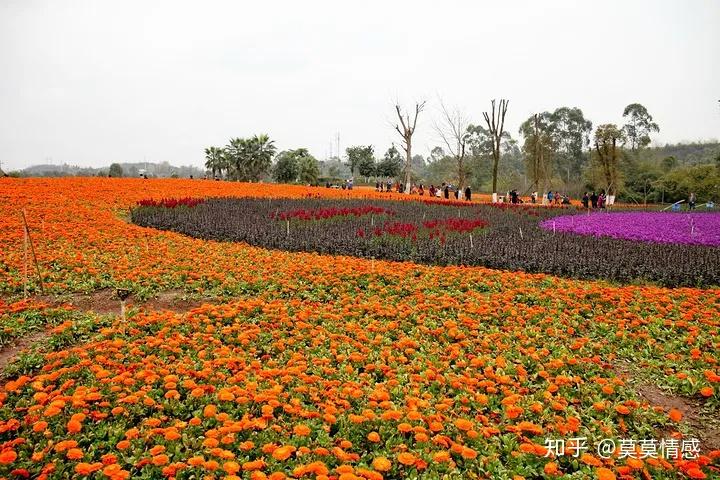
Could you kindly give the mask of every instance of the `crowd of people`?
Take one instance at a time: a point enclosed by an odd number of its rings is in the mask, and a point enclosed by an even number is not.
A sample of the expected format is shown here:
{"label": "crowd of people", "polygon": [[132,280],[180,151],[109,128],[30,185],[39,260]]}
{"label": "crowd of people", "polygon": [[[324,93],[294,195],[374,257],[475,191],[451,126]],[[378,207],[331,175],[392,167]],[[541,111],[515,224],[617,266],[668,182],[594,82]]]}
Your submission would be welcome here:
{"label": "crowd of people", "polygon": [[[457,200],[463,199],[470,202],[472,198],[472,192],[470,186],[466,186],[464,189],[460,189],[450,184],[444,182],[439,187],[432,184],[427,188],[422,184],[411,184],[409,192],[412,195],[416,195],[423,196],[427,193],[429,197],[449,199],[452,197]],[[386,192],[405,193],[406,187],[402,182],[394,182],[392,179],[385,182],[377,181],[375,187],[376,191],[381,192]]]}
{"label": "crowd of people", "polygon": [[595,191],[589,192],[585,192],[582,198],[581,203],[585,209],[591,208],[596,209],[605,209],[607,206],[607,196],[604,190],[602,189],[598,195]]}

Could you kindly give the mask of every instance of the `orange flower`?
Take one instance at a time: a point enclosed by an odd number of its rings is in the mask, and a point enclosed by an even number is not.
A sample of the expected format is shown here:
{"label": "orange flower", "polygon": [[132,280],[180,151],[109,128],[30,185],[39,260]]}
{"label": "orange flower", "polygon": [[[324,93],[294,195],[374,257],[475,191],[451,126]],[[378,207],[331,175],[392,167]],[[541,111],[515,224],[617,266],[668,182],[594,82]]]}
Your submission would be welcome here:
{"label": "orange flower", "polygon": [[556,475],[560,474],[560,471],[556,462],[549,462],[545,464],[544,468],[544,472],[548,475]]}
{"label": "orange flower", "polygon": [[472,430],[474,424],[470,421],[462,418],[455,421],[455,425],[459,430],[463,431],[467,431]]}
{"label": "orange flower", "polygon": [[81,431],[82,429],[82,424],[81,422],[74,419],[72,419],[68,421],[67,425],[67,429],[68,433],[77,433]]}
{"label": "orange flower", "polygon": [[415,456],[410,453],[406,452],[401,452],[397,457],[398,461],[402,464],[407,466],[414,465],[417,460]]}
{"label": "orange flower", "polygon": [[230,462],[225,462],[223,465],[223,470],[227,473],[231,475],[235,474],[241,470],[241,466],[236,462],[232,461],[228,461]]}
{"label": "orange flower", "polygon": [[446,462],[450,462],[451,461],[451,457],[449,452],[445,451],[439,451],[441,452],[436,452],[433,456],[433,461],[440,463]]}
{"label": "orange flower", "polygon": [[265,464],[263,460],[259,459],[260,460],[251,461],[243,463],[242,468],[243,471],[255,471],[264,468]]}
{"label": "orange flower", "polygon": [[0,452],[0,464],[8,464],[12,463],[16,460],[17,456],[17,454],[14,450],[10,449],[7,449]]}
{"label": "orange flower", "polygon": [[71,460],[77,460],[83,458],[84,454],[83,454],[82,450],[81,450],[77,448],[70,448],[66,453],[66,457]]}
{"label": "orange flower", "polygon": [[461,456],[466,459],[473,459],[477,457],[477,452],[474,450],[468,447],[463,447],[462,451],[461,452]]}
{"label": "orange flower", "polygon": [[615,408],[616,412],[622,415],[627,415],[631,412],[629,408],[624,405],[617,405]]}
{"label": "orange flower", "polygon": [[290,457],[294,451],[294,447],[290,446],[282,446],[272,451],[272,457],[279,461],[283,461]]}
{"label": "orange flower", "polygon": [[75,472],[79,475],[87,476],[103,468],[103,463],[96,463],[92,464],[80,462],[75,467]]}
{"label": "orange flower", "polygon": [[707,386],[700,389],[700,394],[705,397],[709,397],[713,395],[714,393],[714,388],[710,386]]}
{"label": "orange flower", "polygon": [[616,477],[614,473],[610,470],[606,468],[597,468],[595,472],[596,472],[598,480],[616,480]]}
{"label": "orange flower", "polygon": [[372,463],[373,468],[377,471],[381,472],[385,472],[389,471],[392,467],[391,462],[385,457],[376,457]]}
{"label": "orange flower", "polygon": [[669,417],[672,421],[677,422],[678,422],[682,419],[683,415],[681,411],[675,408],[672,408],[669,413]]}
{"label": "orange flower", "polygon": [[293,429],[294,434],[298,436],[302,436],[303,437],[309,435],[311,431],[311,429],[305,425],[300,424],[302,425],[296,425]]}

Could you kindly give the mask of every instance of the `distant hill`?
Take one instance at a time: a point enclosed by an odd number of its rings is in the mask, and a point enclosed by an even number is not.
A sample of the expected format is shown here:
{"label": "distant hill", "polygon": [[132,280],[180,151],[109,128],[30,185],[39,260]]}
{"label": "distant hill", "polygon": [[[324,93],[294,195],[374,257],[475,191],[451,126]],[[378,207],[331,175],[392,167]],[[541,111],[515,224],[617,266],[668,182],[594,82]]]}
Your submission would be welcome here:
{"label": "distant hill", "polygon": [[720,142],[714,142],[703,142],[668,144],[661,147],[655,147],[647,149],[647,154],[658,161],[668,157],[674,157],[679,165],[691,165],[712,164],[720,153]]}
{"label": "distant hill", "polygon": [[[183,178],[187,178],[191,175],[195,177],[201,177],[205,174],[205,170],[192,166],[174,166],[167,162],[158,163],[144,162],[138,162],[136,163],[118,163],[122,169],[124,177],[138,177],[145,173],[148,177],[163,178],[178,177]],[[53,177],[76,176],[108,176],[110,165],[97,168],[76,166],[66,164],[60,165],[43,164],[39,165],[35,165],[13,173],[25,177]]]}

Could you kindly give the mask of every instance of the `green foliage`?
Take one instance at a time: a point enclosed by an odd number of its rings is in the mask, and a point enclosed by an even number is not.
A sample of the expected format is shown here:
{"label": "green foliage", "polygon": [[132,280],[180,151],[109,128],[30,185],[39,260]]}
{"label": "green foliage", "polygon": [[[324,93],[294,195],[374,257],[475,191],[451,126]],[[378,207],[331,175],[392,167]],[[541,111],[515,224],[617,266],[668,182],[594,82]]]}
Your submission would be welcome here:
{"label": "green foliage", "polygon": [[377,170],[377,166],[375,160],[372,156],[364,156],[360,161],[358,167],[358,171],[360,175],[367,178],[372,176],[376,174]]}
{"label": "green foliage", "polygon": [[661,163],[662,165],[662,169],[666,172],[667,172],[677,167],[678,163],[677,159],[673,156],[668,156],[663,159]]}
{"label": "green foliage", "polygon": [[378,176],[391,178],[397,176],[401,171],[404,163],[397,148],[393,145],[392,145],[385,154],[384,159],[377,164],[376,171]]}
{"label": "green foliage", "polygon": [[663,175],[656,183],[656,189],[663,192],[665,201],[674,202],[683,199],[687,199],[691,192],[695,193],[699,203],[704,203],[710,200],[716,202],[720,200],[720,169],[710,163],[705,165],[685,166],[677,168]]}
{"label": "green foliage", "polygon": [[218,174],[222,176],[222,172],[227,170],[229,166],[224,149],[213,146],[205,149],[205,168],[211,171],[213,178]]}
{"label": "green foliage", "polygon": [[622,127],[624,138],[632,151],[646,147],[651,142],[650,133],[659,132],[659,126],[654,122],[652,117],[644,106],[638,103],[634,103],[627,106],[623,113],[623,118],[628,118],[628,123]]}
{"label": "green foliage", "polygon": [[647,160],[637,161],[629,160],[624,170],[624,174],[623,189],[619,195],[620,199],[630,202],[643,203],[658,201],[662,200],[661,192],[656,187],[658,181],[663,173],[657,164]]}
{"label": "green foliage", "polygon": [[294,183],[298,177],[298,163],[293,151],[283,151],[277,155],[273,171],[273,178],[279,183]]}
{"label": "green foliage", "polygon": [[231,139],[225,149],[225,153],[230,169],[230,177],[236,180],[243,181],[258,181],[270,168],[276,148],[267,135],[261,134],[246,139],[240,138]]}
{"label": "green foliage", "polygon": [[[354,175],[363,163],[366,167],[370,162],[374,163],[374,150],[373,146],[369,145],[367,146],[354,146],[346,148],[346,152],[348,159],[347,165],[350,167],[351,175]],[[364,176],[370,176],[364,174],[361,172],[359,173]]]}
{"label": "green foliage", "polygon": [[619,163],[622,156],[622,150],[621,145],[625,139],[624,133],[614,124],[604,124],[597,127],[594,138],[596,154],[593,158],[595,159],[604,180],[604,187],[609,193],[614,195],[619,190],[620,186]]}
{"label": "green foliage", "polygon": [[527,119],[520,127],[519,132],[523,136],[525,140],[522,148],[525,161],[525,169],[531,182],[531,188],[543,192],[550,177],[550,166],[557,150],[556,138],[553,134],[552,120],[552,116],[548,111],[543,113],[534,115]]}
{"label": "green foliage", "polygon": [[320,175],[320,171],[318,162],[309,152],[306,148],[299,148],[299,149],[284,151],[277,155],[275,165],[273,169],[273,176],[276,181],[282,183],[290,183],[299,182],[305,184],[316,184]]}
{"label": "green foliage", "polygon": [[589,144],[589,136],[592,130],[592,122],[585,119],[582,110],[578,108],[561,107],[555,110],[550,117],[550,129],[556,149],[555,157],[557,170],[568,184],[580,177],[587,158],[584,152]]}
{"label": "green foliage", "polygon": [[117,163],[112,163],[109,168],[109,176],[115,178],[119,178],[123,177],[123,170],[121,166]]}
{"label": "green foliage", "polygon": [[298,175],[298,182],[312,185],[317,184],[320,173],[317,160],[305,149],[304,148],[296,150],[296,152],[300,152],[297,157]]}

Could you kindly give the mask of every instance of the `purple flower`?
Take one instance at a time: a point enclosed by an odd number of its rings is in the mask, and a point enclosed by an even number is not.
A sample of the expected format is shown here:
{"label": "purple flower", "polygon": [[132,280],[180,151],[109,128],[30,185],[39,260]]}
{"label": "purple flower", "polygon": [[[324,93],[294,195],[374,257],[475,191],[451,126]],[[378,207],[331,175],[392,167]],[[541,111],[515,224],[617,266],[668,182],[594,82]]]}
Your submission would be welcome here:
{"label": "purple flower", "polygon": [[547,230],[553,230],[584,235],[602,236],[646,242],[663,243],[690,244],[713,246],[720,246],[720,213],[681,213],[659,212],[617,212],[613,213],[593,213],[589,215],[574,215],[560,216],[548,219],[541,223],[541,227]]}

